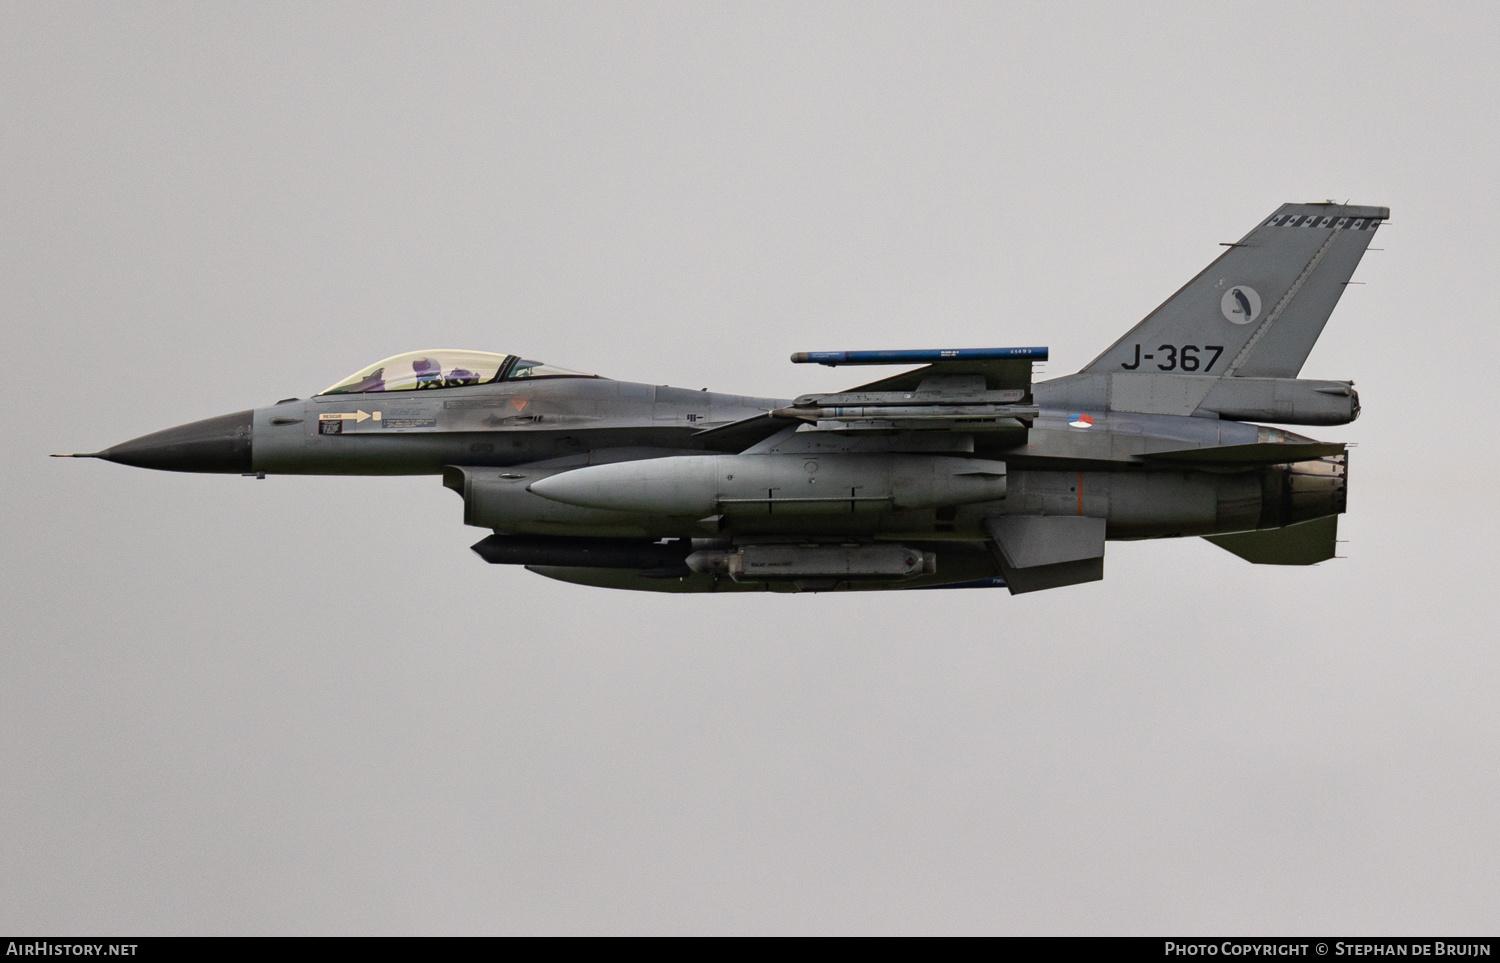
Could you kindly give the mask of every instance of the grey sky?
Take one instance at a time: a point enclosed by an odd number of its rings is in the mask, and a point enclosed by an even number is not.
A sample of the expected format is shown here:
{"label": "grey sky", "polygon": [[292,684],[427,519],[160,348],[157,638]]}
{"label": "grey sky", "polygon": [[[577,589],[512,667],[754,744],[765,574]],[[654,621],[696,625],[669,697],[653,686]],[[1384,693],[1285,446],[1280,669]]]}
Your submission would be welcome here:
{"label": "grey sky", "polygon": [[[1493,933],[1500,918],[1500,649],[1496,643],[1495,303],[1500,9],[1492,4],[44,4],[0,5],[0,335],[11,376],[0,532],[0,930],[65,933],[828,932],[1145,933]],[[435,479],[199,478],[43,458],[319,390],[378,357],[432,345],[509,351],[632,380],[782,396],[846,386],[847,375],[787,364],[791,350],[1050,344],[1049,375],[1075,371],[1280,203],[1330,198],[1393,209],[1303,374],[1358,382],[1365,416],[1321,437],[1352,440],[1347,558],[1302,571],[1253,567],[1201,540],[1110,544],[1105,582],[1013,598],[1000,591],[659,598],[579,588],[479,562],[455,497]]]}

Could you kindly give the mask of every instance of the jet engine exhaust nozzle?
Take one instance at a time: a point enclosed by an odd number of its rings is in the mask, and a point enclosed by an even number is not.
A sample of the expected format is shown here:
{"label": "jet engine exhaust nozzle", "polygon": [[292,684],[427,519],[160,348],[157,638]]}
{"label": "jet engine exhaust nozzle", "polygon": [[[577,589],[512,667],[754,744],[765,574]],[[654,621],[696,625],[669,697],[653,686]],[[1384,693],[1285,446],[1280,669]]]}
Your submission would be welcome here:
{"label": "jet engine exhaust nozzle", "polygon": [[1269,476],[1271,483],[1263,502],[1263,515],[1260,527],[1280,527],[1345,512],[1347,504],[1348,462],[1347,452],[1338,455],[1277,466]]}

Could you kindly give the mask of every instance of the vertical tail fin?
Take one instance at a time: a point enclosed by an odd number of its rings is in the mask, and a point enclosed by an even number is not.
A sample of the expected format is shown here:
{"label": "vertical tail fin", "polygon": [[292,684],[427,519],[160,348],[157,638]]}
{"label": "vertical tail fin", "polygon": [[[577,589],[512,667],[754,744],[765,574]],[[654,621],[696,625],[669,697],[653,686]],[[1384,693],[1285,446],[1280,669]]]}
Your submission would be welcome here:
{"label": "vertical tail fin", "polygon": [[1389,208],[1323,204],[1285,204],[1082,370],[1092,373],[1180,373],[1217,376],[1296,378],[1380,223],[1389,217]]}

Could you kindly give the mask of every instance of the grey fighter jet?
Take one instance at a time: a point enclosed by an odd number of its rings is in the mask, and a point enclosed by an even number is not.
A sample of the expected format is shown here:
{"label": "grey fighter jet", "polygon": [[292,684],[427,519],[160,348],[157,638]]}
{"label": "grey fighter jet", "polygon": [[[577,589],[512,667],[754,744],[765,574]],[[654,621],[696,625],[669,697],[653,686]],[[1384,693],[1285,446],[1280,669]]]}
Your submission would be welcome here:
{"label": "grey fighter jet", "polygon": [[507,354],[454,350],[417,351],[378,361],[315,395],[168,429],[87,456],[145,468],[237,474],[434,474],[463,499],[465,524],[493,531],[472,547],[488,563],[520,565],[546,577],[587,585],[664,592],[865,590],[1004,586],[1014,594],[1102,579],[1106,540],[1200,536],[1255,564],[1308,565],[1334,556],[1337,518],[1346,506],[1346,447],[1254,423],[1340,426],[1361,410],[1351,382],[1298,379],[1301,367],[1388,209],[1323,203],[1283,205],[1077,374],[1033,384],[1033,363],[1047,358],[1046,348],[815,352],[792,355],[799,364],[921,366],[835,393],[776,400],[619,381]]}

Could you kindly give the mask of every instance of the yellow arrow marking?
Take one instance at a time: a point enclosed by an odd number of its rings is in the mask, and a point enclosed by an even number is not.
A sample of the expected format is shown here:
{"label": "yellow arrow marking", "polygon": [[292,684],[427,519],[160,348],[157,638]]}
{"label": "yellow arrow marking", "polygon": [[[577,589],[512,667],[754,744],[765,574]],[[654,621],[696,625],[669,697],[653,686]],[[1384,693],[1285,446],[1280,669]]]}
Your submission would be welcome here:
{"label": "yellow arrow marking", "polygon": [[359,424],[367,419],[381,421],[382,417],[380,410],[369,414],[361,409],[353,413],[344,412],[334,413],[325,412],[319,414],[319,421],[354,420]]}

